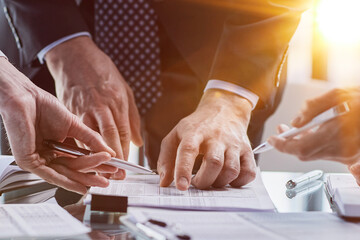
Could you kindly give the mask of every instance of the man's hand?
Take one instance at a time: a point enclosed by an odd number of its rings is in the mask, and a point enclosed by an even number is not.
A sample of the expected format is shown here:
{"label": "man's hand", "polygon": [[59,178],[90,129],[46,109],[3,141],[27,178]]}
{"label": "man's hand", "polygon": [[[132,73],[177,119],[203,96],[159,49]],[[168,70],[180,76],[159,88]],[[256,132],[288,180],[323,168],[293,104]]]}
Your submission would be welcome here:
{"label": "man's hand", "polygon": [[[16,161],[19,166],[25,170],[32,172],[49,182],[60,186],[72,191],[83,193],[87,191],[87,186],[97,186],[104,187],[108,185],[108,180],[98,175],[88,174],[88,172],[113,173],[117,171],[117,168],[102,164],[108,161],[115,152],[106,145],[99,134],[87,127],[74,115],[69,112],[56,98],[44,91],[38,88],[33,84],[4,58],[0,58],[0,110],[9,139],[11,148]],[[48,139],[58,141],[62,141],[68,137],[72,137],[76,139],[89,147],[92,151],[99,152],[90,156],[84,156],[77,158],[70,158],[63,155],[58,156],[46,149],[42,144],[44,139]]]}
{"label": "man's hand", "polygon": [[[65,105],[69,110],[81,118],[84,123],[94,130],[99,132],[110,147],[115,150],[117,158],[128,159],[130,139],[138,146],[142,145],[142,140],[140,132],[140,118],[135,103],[132,91],[123,78],[109,57],[104,54],[88,37],[79,37],[63,43],[57,46],[46,54],[46,59],[47,65],[56,83],[57,96]],[[124,172],[120,172],[114,177],[119,178],[125,177]]]}
{"label": "man's hand", "polygon": [[[321,125],[317,130],[304,133],[297,137],[290,139],[281,138],[274,136],[269,138],[268,142],[281,152],[295,155],[301,160],[306,161],[320,159],[337,161],[349,165],[354,164],[360,158],[360,123],[359,119],[360,107],[360,88],[354,88],[345,90],[337,89],[315,98],[308,100],[299,114],[292,122],[292,125],[296,127],[302,127],[317,115],[330,108],[339,104],[344,101],[347,101],[350,107],[350,112],[345,115],[332,120]],[[278,129],[279,133],[285,131],[290,128],[281,124]]]}
{"label": "man's hand", "polygon": [[[202,189],[206,189],[210,187],[222,187],[230,183],[233,187],[239,187],[248,183],[254,179],[256,174],[256,165],[250,144],[247,135],[247,129],[251,113],[251,104],[246,100],[234,94],[218,90],[207,90],[195,112],[180,121],[176,127],[165,137],[162,143],[158,164],[158,171],[160,175],[160,185],[164,187],[169,186],[175,177],[176,187],[180,190],[187,190],[191,182],[196,187]],[[203,154],[203,159],[199,170],[196,175],[192,178],[192,172],[196,157],[200,154]]]}

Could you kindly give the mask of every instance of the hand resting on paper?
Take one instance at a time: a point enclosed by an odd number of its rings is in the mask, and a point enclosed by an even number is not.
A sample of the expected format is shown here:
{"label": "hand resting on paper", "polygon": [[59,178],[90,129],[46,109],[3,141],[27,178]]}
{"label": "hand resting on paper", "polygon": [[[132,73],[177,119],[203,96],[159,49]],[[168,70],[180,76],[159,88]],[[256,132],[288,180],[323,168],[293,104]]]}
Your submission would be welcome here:
{"label": "hand resting on paper", "polygon": [[[256,175],[256,165],[248,137],[247,136],[247,129],[249,122],[252,108],[249,101],[241,97],[234,94],[219,90],[208,90],[204,95],[195,112],[180,121],[170,133],[163,139],[158,164],[158,171],[160,175],[160,185],[166,187],[170,185],[175,178],[176,187],[180,190],[187,190],[191,182],[196,188],[205,189],[212,187],[222,187],[229,184],[235,187],[240,187],[254,180]],[[192,179],[192,173],[196,158],[200,154],[204,154],[199,171]]]}

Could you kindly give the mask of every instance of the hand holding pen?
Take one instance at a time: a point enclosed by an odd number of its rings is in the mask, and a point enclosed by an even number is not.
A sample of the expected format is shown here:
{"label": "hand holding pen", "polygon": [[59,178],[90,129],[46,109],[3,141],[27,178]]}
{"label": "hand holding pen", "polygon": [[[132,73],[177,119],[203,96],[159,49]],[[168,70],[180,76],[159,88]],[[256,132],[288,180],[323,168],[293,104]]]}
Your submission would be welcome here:
{"label": "hand holding pen", "polygon": [[[82,156],[86,156],[95,154],[95,153],[89,150],[81,148],[71,145],[54,141],[50,140],[43,140],[43,145],[53,150],[57,151],[74,156],[80,157]],[[136,164],[120,159],[113,157],[107,162],[105,162],[102,164],[115,167],[121,169],[130,171],[135,173],[152,174],[156,174],[151,170]]]}
{"label": "hand holding pen", "polygon": [[[304,132],[298,137],[289,139],[276,136],[271,137],[267,140],[278,150],[282,152],[294,155],[301,160],[306,161],[319,159],[324,160],[330,160],[339,162],[348,165],[350,171],[355,177],[360,175],[360,162],[358,162],[360,155],[360,123],[359,119],[360,113],[360,88],[351,88],[353,89],[334,90],[316,98],[310,99],[292,123],[294,127],[301,128],[305,126],[317,115],[327,109],[332,108],[340,102],[346,101],[349,107],[349,111],[345,114],[323,123],[314,131],[308,131]],[[279,130],[284,133],[289,128],[285,126],[281,126]]]}
{"label": "hand holding pen", "polygon": [[[283,138],[285,142],[289,139],[294,137],[302,133],[312,129],[318,126],[335,118],[343,115],[349,112],[349,108],[348,103],[344,102],[332,108],[325,111],[311,119],[306,125],[302,125],[301,127],[297,128],[296,127],[289,129],[290,128],[282,129],[281,130],[281,134],[278,135],[277,138]],[[262,153],[272,149],[273,147],[271,143],[274,143],[274,138],[271,138],[270,141],[267,141],[261,144],[253,150],[254,154]]]}

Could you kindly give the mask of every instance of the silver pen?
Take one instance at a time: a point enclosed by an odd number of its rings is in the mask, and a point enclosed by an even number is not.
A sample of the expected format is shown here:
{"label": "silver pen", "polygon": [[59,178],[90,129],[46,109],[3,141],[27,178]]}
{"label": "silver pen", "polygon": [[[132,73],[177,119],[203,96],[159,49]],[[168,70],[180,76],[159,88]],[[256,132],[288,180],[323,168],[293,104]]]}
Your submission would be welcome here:
{"label": "silver pen", "polygon": [[[344,102],[330,109],[325,111],[312,119],[309,123],[304,126],[300,128],[293,128],[278,135],[279,137],[290,138],[295,136],[305,131],[313,128],[317,126],[334,118],[345,114],[350,111],[347,102]],[[267,141],[254,148],[252,153],[257,154],[262,153],[270,150],[273,149],[273,145],[272,147]]]}
{"label": "silver pen", "polygon": [[291,189],[287,189],[285,193],[288,198],[291,199],[297,196],[302,196],[310,194],[315,192],[321,188],[324,184],[323,181],[317,180],[315,180],[315,181],[303,186],[297,188]]}
{"label": "silver pen", "polygon": [[323,175],[323,171],[319,170],[315,170],[304,174],[301,176],[295,179],[289,180],[286,184],[286,188],[289,189],[293,189],[297,187],[302,186],[306,184],[310,183],[322,177]]}
{"label": "silver pen", "polygon": [[[89,150],[77,147],[67,144],[54,141],[50,140],[43,140],[43,145],[51,149],[65,153],[75,156],[80,156],[93,154],[93,152],[89,151]],[[122,169],[130,171],[136,173],[150,174],[154,174],[156,173],[151,170],[136,164],[128,162],[127,161],[116,158],[113,157],[109,162],[104,163],[104,164],[116,167]]]}

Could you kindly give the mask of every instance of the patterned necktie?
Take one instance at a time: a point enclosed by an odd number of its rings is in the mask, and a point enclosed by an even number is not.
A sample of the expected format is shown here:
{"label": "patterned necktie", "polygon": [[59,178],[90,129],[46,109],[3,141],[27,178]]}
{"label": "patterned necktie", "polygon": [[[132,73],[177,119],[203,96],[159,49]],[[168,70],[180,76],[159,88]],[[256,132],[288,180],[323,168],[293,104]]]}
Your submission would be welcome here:
{"label": "patterned necktie", "polygon": [[136,103],[139,110],[140,114],[144,115],[151,107],[161,95],[161,82],[159,77],[161,68],[160,61],[159,34],[158,33],[157,16],[150,0],[95,0],[95,41],[102,50],[112,59],[122,75],[134,92]]}

